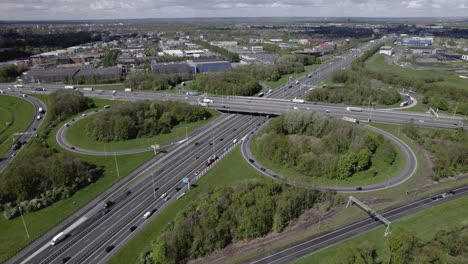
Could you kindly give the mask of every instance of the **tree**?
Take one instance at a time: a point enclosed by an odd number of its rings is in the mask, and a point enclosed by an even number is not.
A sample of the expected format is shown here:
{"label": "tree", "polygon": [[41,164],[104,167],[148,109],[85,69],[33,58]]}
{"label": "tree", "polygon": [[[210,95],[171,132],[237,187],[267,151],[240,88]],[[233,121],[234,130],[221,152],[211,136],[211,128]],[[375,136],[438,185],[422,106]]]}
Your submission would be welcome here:
{"label": "tree", "polygon": [[402,264],[411,263],[414,257],[414,253],[418,246],[419,242],[413,231],[408,230],[403,228],[395,228],[392,232],[387,238],[385,244],[387,250],[388,256],[388,264]]}

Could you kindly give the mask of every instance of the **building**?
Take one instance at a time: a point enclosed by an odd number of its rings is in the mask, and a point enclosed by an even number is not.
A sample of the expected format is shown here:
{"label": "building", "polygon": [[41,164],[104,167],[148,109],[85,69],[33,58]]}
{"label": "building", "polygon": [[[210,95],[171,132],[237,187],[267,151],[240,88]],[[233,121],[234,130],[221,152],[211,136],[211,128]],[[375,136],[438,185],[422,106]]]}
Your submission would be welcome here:
{"label": "building", "polygon": [[180,57],[184,57],[185,55],[184,51],[180,50],[164,50],[163,53],[171,56]]}
{"label": "building", "polygon": [[185,50],[185,56],[196,57],[196,58],[201,56],[201,55],[205,53],[205,50]]}
{"label": "building", "polygon": [[414,37],[412,38],[404,38],[396,42],[400,45],[419,46],[428,46],[432,45],[434,38],[432,37],[423,38],[419,37]]}
{"label": "building", "polygon": [[45,83],[62,82],[65,80],[72,80],[73,76],[80,70],[76,68],[66,68],[64,69],[36,70],[32,70],[28,72],[23,74],[23,81],[33,83],[38,82]]}
{"label": "building", "polygon": [[152,60],[151,65],[151,70],[153,73],[160,74],[187,74],[191,72],[191,69],[187,62],[167,63],[158,63]]}
{"label": "building", "polygon": [[190,60],[186,63],[190,66],[191,70],[191,73],[199,73],[216,72],[226,70],[231,70],[232,68],[231,64],[227,61],[215,60],[201,60],[193,61],[195,60]]}
{"label": "building", "polygon": [[214,41],[210,42],[210,45],[221,47],[229,47],[238,46],[238,42],[236,41]]}
{"label": "building", "polygon": [[437,49],[430,47],[422,46],[418,46],[420,47],[410,47],[409,50],[410,50],[412,54],[427,55],[433,55],[437,53]]}
{"label": "building", "polygon": [[263,52],[263,46],[252,46],[251,49],[252,53],[259,53]]}
{"label": "building", "polygon": [[384,54],[388,56],[392,56],[393,52],[393,48],[390,46],[382,46],[379,51],[379,54]]}

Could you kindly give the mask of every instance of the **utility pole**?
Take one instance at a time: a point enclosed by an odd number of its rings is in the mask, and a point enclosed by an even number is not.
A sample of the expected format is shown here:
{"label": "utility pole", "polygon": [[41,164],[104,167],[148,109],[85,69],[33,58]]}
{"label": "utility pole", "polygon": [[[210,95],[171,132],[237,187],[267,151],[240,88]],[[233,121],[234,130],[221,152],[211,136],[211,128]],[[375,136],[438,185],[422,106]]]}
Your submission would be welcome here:
{"label": "utility pole", "polygon": [[19,208],[19,210],[23,224],[25,228],[28,239],[30,239],[30,236],[25,222],[24,218],[22,214],[21,207],[17,207]]}

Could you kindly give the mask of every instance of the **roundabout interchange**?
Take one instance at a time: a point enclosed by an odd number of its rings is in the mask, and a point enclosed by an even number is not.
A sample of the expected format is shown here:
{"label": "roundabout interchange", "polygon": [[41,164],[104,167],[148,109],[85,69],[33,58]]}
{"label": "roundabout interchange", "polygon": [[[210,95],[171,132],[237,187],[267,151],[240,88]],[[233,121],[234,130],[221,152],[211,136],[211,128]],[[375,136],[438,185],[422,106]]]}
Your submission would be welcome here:
{"label": "roundabout interchange", "polygon": [[[190,134],[186,141],[180,140],[180,144],[167,144],[167,152],[157,154],[150,160],[57,226],[6,262],[9,263],[57,263],[66,256],[71,256],[70,263],[104,263],[138,232],[128,232],[130,227],[135,226],[139,229],[147,222],[140,216],[148,210],[157,215],[171,202],[187,191],[181,180],[186,176],[192,183],[209,170],[216,162],[207,167],[202,163],[213,155],[222,157],[238,144],[242,142],[242,153],[247,159],[252,157],[249,151],[248,144],[258,127],[268,121],[269,116],[278,115],[290,110],[317,111],[332,117],[350,117],[366,122],[374,122],[392,124],[404,124],[413,123],[420,126],[451,129],[464,128],[463,120],[441,115],[436,119],[429,114],[393,111],[385,109],[363,109],[358,112],[346,110],[348,106],[310,103],[293,103],[290,99],[303,96],[305,89],[304,85],[317,85],[324,80],[329,78],[333,72],[349,66],[353,59],[363,53],[362,51],[353,51],[345,57],[322,66],[309,77],[298,79],[298,84],[278,88],[264,98],[258,98],[234,96],[210,96],[215,101],[209,106],[226,113],[209,124],[202,127]],[[201,99],[197,96],[178,94],[140,92],[132,92],[98,90],[82,92],[88,97],[133,101],[146,99],[163,100],[177,100],[195,104]],[[405,168],[395,177],[383,182],[362,187],[362,191],[373,191],[395,186],[409,179],[414,173],[417,167],[417,161],[413,152],[407,145],[388,133],[366,125],[366,127],[384,135],[400,147],[406,160]],[[92,151],[69,145],[65,137],[67,126],[61,126],[56,135],[57,142],[69,151],[91,155],[106,155],[106,152]],[[53,248],[49,243],[52,237],[63,230],[71,236]],[[427,205],[427,199],[409,205],[395,213],[410,212]],[[110,200],[116,203],[111,211],[105,216],[101,214],[102,204]],[[150,147],[143,149],[108,153],[118,155],[152,151]],[[348,192],[357,190],[353,187],[328,187],[337,191]],[[42,85],[48,90],[40,93],[49,93],[64,86],[52,85]],[[106,253],[104,249],[111,244],[117,248],[110,253]],[[267,257],[258,262],[269,263],[277,261]],[[362,223],[362,229],[372,227],[370,223]],[[285,261],[284,254],[275,258],[280,262]],[[273,178],[274,172],[265,171],[264,174]],[[468,190],[457,191],[457,195],[464,195]],[[158,199],[163,193],[167,194],[168,199]],[[34,87],[25,87],[22,92],[28,92]],[[259,170],[261,165],[256,162],[252,165]],[[78,122],[81,118],[76,118],[69,125]],[[362,50],[370,48],[370,44],[366,44]],[[0,85],[1,89],[8,85]]]}

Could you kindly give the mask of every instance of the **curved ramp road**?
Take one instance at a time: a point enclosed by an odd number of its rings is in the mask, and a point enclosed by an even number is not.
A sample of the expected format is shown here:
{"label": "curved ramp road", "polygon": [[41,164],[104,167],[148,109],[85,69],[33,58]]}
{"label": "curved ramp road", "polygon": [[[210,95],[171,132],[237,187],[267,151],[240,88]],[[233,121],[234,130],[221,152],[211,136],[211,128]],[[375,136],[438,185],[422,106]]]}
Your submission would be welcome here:
{"label": "curved ramp road", "polygon": [[[30,124],[26,130],[22,132],[23,134],[17,139],[21,142],[28,142],[35,135],[35,131],[42,123],[47,113],[46,105],[38,99],[30,96],[23,97],[23,94],[14,91],[8,90],[3,90],[3,94],[0,94],[0,96],[12,96],[20,98],[26,100],[32,104],[35,109],[35,113],[32,120]],[[1,173],[16,156],[26,145],[25,145],[14,151],[11,147],[2,159],[0,159],[0,171]],[[39,113],[39,108],[42,108],[45,112],[45,114]],[[36,118],[39,114],[42,117],[39,120]]]}
{"label": "curved ramp road", "polygon": [[[381,223],[372,219],[372,217],[369,217],[334,230],[325,234],[322,234],[304,242],[289,247],[271,254],[262,257],[249,263],[254,264],[270,264],[285,263],[306,255],[311,254],[319,250],[338,243],[342,241],[375,228],[382,225]],[[468,185],[463,185],[465,186],[454,189],[455,194],[441,199],[432,200],[430,196],[380,213],[385,218],[392,221],[430,207],[455,199],[468,195]],[[349,208],[345,210],[354,210]]]}
{"label": "curved ramp road", "polygon": [[350,187],[346,187],[318,186],[301,182],[299,183],[265,168],[262,164],[255,160],[250,150],[250,146],[251,138],[243,142],[241,150],[244,158],[250,165],[265,175],[274,179],[285,181],[293,185],[297,185],[302,187],[326,190],[332,190],[343,193],[356,192],[358,187],[363,188],[358,192],[369,192],[381,190],[393,187],[403,183],[412,177],[416,171],[418,165],[416,156],[410,147],[405,143],[391,134],[383,130],[367,125],[362,125],[366,128],[381,134],[391,141],[401,149],[405,159],[405,167],[395,176],[382,182],[373,184]]}

